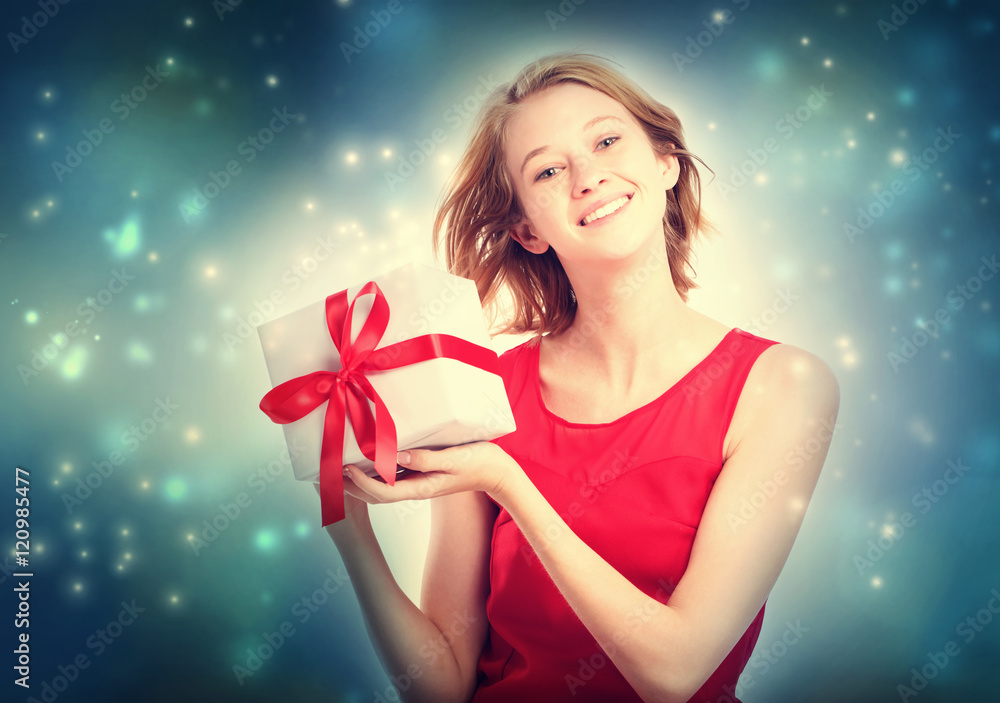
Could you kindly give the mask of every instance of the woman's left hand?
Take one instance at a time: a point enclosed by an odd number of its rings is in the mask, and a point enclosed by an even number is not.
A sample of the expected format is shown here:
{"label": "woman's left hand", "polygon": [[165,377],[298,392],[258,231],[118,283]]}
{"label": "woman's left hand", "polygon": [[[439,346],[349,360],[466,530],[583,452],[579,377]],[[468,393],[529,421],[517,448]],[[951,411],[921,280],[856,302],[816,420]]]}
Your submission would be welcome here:
{"label": "woman's left hand", "polygon": [[[482,441],[437,450],[415,449],[400,451],[397,458],[399,465],[418,472],[396,480],[393,487],[370,477],[353,465],[349,465],[350,474],[344,476],[345,490],[370,504],[385,503],[436,497],[464,491],[482,490],[496,499],[502,490],[504,482],[510,472],[521,469],[504,450],[492,442]],[[406,454],[410,455],[409,461],[404,463]]]}

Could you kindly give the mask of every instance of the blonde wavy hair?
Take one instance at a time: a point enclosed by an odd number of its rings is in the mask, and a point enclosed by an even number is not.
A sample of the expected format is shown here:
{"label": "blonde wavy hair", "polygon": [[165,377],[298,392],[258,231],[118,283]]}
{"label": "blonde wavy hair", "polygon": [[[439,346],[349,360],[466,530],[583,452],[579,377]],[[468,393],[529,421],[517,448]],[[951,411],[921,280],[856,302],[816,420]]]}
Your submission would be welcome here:
{"label": "blonde wavy hair", "polygon": [[[714,231],[701,212],[701,183],[694,162],[705,163],[685,148],[681,124],[675,112],[659,102],[621,73],[606,65],[605,58],[590,54],[565,52],[547,55],[530,63],[509,83],[495,88],[480,107],[468,146],[440,198],[433,226],[433,251],[436,260],[443,239],[448,272],[475,281],[481,302],[491,318],[491,334],[538,332],[537,336],[565,331],[574,320],[577,304],[569,279],[551,246],[542,254],[528,253],[510,234],[511,227],[521,219],[523,211],[506,166],[504,146],[510,119],[524,99],[548,87],[569,82],[593,88],[620,102],[641,125],[653,149],[661,155],[676,154],[681,170],[676,185],[668,191],[662,223],[670,270],[675,288],[686,303],[688,290],[698,287],[689,273],[692,241],[698,232]],[[499,330],[494,329],[501,294],[506,289],[511,301],[510,315]]]}

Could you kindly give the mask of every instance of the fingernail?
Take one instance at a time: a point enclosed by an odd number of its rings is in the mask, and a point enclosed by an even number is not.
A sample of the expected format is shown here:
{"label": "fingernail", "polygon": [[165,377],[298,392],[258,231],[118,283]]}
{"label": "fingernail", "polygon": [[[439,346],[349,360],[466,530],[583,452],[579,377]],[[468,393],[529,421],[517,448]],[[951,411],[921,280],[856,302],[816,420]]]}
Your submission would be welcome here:
{"label": "fingernail", "polygon": [[346,477],[351,475],[350,468],[349,466],[344,466],[343,469],[343,473]]}
{"label": "fingernail", "polygon": [[402,451],[397,453],[397,463],[400,465],[405,466],[409,464],[411,460],[410,452],[406,451]]}

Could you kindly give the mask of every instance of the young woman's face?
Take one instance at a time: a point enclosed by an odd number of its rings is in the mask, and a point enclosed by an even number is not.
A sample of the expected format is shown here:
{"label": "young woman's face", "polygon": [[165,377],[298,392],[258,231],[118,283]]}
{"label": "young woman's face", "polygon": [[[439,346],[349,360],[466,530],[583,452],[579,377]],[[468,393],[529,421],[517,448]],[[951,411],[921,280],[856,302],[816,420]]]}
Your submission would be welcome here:
{"label": "young woman's face", "polygon": [[658,237],[662,246],[662,219],[666,203],[665,191],[675,186],[680,170],[675,156],[657,156],[638,122],[619,102],[601,92],[579,84],[567,83],[548,88],[526,99],[510,121],[505,152],[507,168],[525,215],[512,233],[530,252],[541,254],[551,245],[565,266],[571,262],[600,262],[645,252],[653,237]]}

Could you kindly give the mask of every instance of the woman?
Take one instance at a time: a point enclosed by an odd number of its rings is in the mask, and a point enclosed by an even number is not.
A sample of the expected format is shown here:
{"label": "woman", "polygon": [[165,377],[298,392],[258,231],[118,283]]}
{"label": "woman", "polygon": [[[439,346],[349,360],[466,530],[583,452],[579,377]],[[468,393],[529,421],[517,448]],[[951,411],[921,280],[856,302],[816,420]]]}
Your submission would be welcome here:
{"label": "woman", "polygon": [[[440,450],[400,452],[398,463],[418,473],[389,486],[346,466],[346,519],[327,528],[341,552],[384,666],[407,701],[736,701],[735,684],[756,643],[768,595],[786,561],[824,461],[839,403],[839,386],[830,368],[814,354],[728,327],[686,307],[691,242],[706,225],[699,211],[700,182],[675,114],[593,55],[557,54],[536,61],[488,97],[434,226],[444,230],[449,271],[476,281],[485,306],[494,308],[503,285],[511,294],[514,315],[502,332],[537,332],[537,336],[501,355],[501,369],[519,430],[499,439]],[[396,585],[370,527],[367,505],[416,498],[431,499],[432,531],[419,609]]]}

